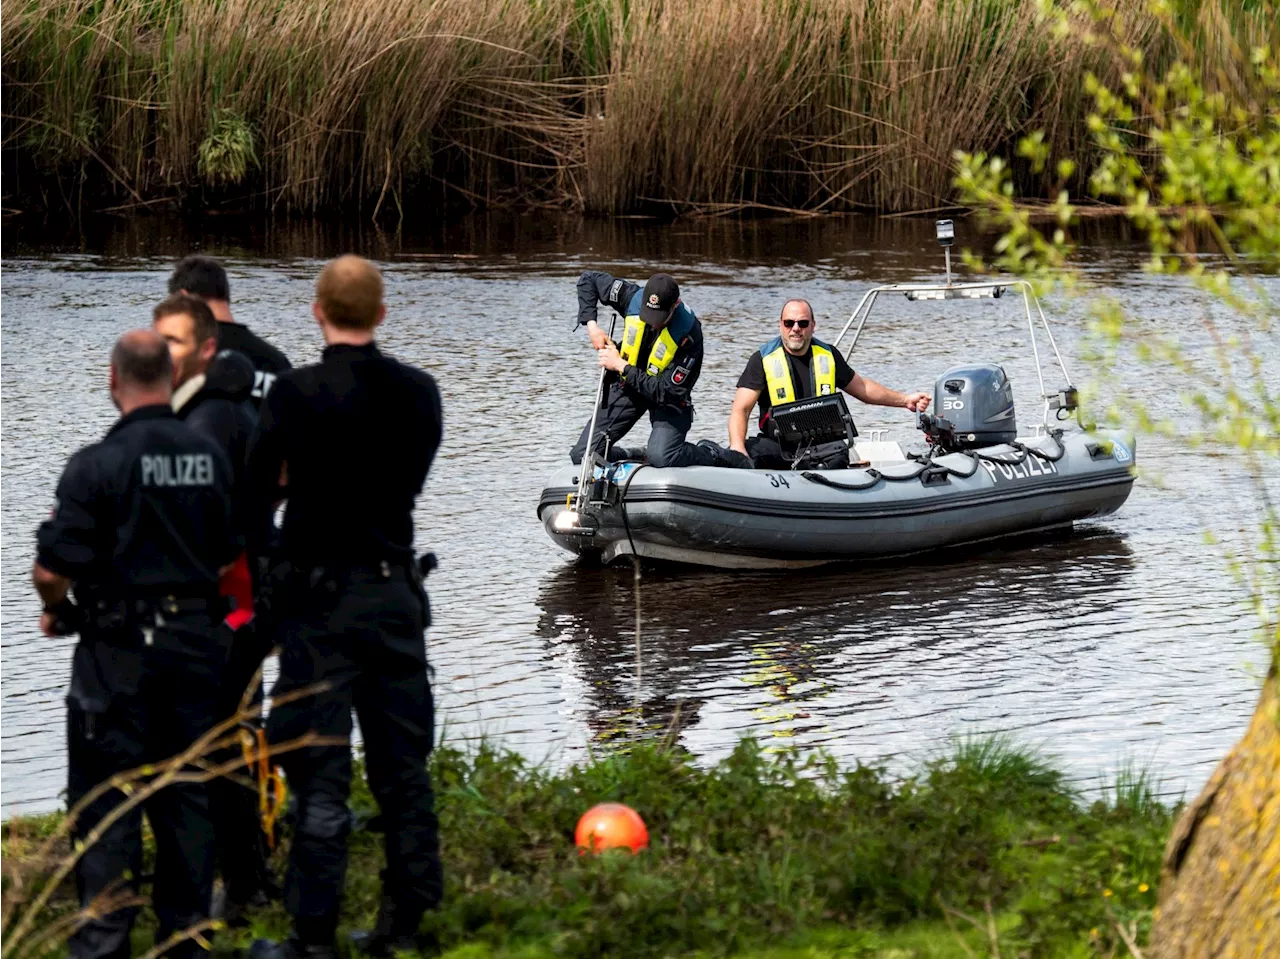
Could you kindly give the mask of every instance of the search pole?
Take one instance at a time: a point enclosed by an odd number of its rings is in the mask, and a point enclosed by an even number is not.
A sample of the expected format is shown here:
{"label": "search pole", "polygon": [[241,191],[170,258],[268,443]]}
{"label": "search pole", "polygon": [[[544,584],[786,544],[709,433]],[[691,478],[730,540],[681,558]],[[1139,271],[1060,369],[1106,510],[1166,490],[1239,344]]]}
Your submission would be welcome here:
{"label": "search pole", "polygon": [[[601,368],[595,398],[595,403],[587,435],[587,442],[580,473],[577,497],[574,504],[575,511],[580,511],[590,477],[594,470],[595,462],[594,436],[598,417],[598,413],[602,403],[605,379],[609,370]],[[609,337],[612,341],[617,317],[616,313],[611,317]]]}

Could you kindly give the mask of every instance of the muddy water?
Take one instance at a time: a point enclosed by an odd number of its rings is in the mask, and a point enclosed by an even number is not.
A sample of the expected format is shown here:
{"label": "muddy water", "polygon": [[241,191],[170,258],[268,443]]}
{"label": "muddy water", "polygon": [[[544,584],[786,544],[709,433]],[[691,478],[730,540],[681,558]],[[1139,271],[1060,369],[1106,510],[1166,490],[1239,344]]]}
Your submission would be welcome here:
{"label": "muddy water", "polygon": [[[231,265],[235,315],[302,363],[317,357],[321,343],[309,317],[310,283],[325,256],[356,249],[383,264],[389,293],[383,348],[434,373],[445,395],[447,440],[416,512],[419,543],[441,557],[430,587],[436,621],[429,636],[443,736],[455,744],[488,736],[542,761],[565,762],[615,738],[665,729],[706,761],[723,755],[742,734],[905,770],[958,735],[1003,732],[1052,754],[1087,789],[1129,764],[1151,768],[1171,797],[1198,788],[1251,713],[1262,658],[1239,592],[1200,533],[1205,522],[1223,518],[1247,491],[1225,461],[1188,455],[1176,441],[1146,440],[1138,461],[1150,470],[1119,514],[1050,540],[1029,540],[871,568],[762,573],[645,569],[641,580],[638,642],[633,571],[580,569],[548,541],[533,513],[543,478],[559,464],[588,414],[594,387],[593,357],[573,326],[575,277],[588,266],[638,279],[663,266],[676,275],[705,328],[708,348],[693,436],[723,439],[731,391],[750,351],[768,337],[784,297],[805,296],[816,305],[821,335],[832,336],[869,284],[931,277],[940,264],[929,223],[859,220],[668,225],[532,217],[485,219],[397,234],[366,233],[354,228],[209,220],[195,228],[152,219],[101,223],[72,236],[13,221],[5,224],[3,286],[3,814],[52,807],[64,783],[62,705],[72,642],[38,635],[38,603],[28,585],[34,529],[49,509],[57,477],[68,454],[100,436],[115,418],[106,391],[106,353],[119,332],[145,323],[174,257],[193,249],[214,252]],[[889,303],[851,358],[853,367],[896,388],[927,389],[946,366],[966,360],[1001,360],[1013,379],[1023,423],[1033,422],[1037,388],[1026,335],[1012,303],[955,305]],[[1161,327],[1193,330],[1203,305],[1179,284],[1141,274],[1137,245],[1106,229],[1084,239],[1093,277]],[[1081,361],[1084,309],[1065,305],[1056,315],[1060,346],[1077,382],[1089,379]],[[1178,411],[1162,380],[1134,366],[1125,386],[1158,409]],[[905,439],[913,433],[906,413],[874,408],[854,411],[861,430],[886,426]]]}

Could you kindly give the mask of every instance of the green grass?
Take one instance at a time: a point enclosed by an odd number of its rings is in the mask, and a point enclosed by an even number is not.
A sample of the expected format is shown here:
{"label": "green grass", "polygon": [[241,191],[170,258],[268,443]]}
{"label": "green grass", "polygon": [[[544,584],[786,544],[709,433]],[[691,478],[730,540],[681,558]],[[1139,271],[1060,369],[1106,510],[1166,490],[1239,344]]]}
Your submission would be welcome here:
{"label": "green grass", "polygon": [[[960,741],[903,782],[867,767],[841,768],[823,755],[770,754],[746,740],[725,760],[707,769],[680,751],[641,744],[556,773],[489,746],[472,753],[441,748],[433,759],[448,885],[445,906],[426,921],[453,957],[642,957],[671,955],[792,957],[826,956],[942,957],[989,954],[993,940],[1004,955],[1083,956],[1118,945],[1113,922],[1133,923],[1140,934],[1148,927],[1163,846],[1174,812],[1158,803],[1140,777],[1127,777],[1095,802],[1085,803],[1047,759],[1003,739]],[[650,831],[651,847],[640,854],[578,855],[572,840],[576,820],[591,804],[623,801],[642,813]],[[361,927],[376,913],[381,836],[369,828],[377,809],[361,781],[351,800],[360,825],[353,838],[343,924]],[[214,950],[230,957],[253,935],[285,933],[289,920],[278,905],[256,917],[252,933],[220,933]],[[6,840],[6,861],[32,844],[16,849]],[[23,835],[40,826],[24,821]]]}
{"label": "green grass", "polygon": [[[1062,776],[1038,756],[1000,740],[960,742],[950,756],[931,761],[906,783],[892,784],[876,769],[841,770],[824,757],[787,754],[771,758],[749,741],[713,769],[699,769],[684,755],[644,745],[553,776],[508,754],[484,750],[469,758],[446,750],[436,761],[446,859],[451,877],[449,903],[432,922],[442,941],[482,943],[494,948],[550,948],[560,955],[752,954],[764,943],[797,936],[799,954],[818,947],[803,941],[831,923],[863,929],[864,942],[846,941],[846,949],[903,948],[897,941],[931,942],[946,956],[957,936],[938,922],[945,909],[970,917],[997,910],[1004,944],[1050,955],[1088,943],[1095,928],[1109,935],[1107,910],[1120,903],[1145,924],[1155,892],[1138,893],[1139,884],[1154,885],[1170,813],[1162,807],[1098,802],[1084,810]],[[644,814],[654,840],[646,854],[581,858],[571,846],[571,828],[586,806],[605,800],[625,801]],[[350,906],[353,918],[373,914],[378,838],[365,832],[356,840]],[[356,808],[370,810],[368,795],[359,794]]]}

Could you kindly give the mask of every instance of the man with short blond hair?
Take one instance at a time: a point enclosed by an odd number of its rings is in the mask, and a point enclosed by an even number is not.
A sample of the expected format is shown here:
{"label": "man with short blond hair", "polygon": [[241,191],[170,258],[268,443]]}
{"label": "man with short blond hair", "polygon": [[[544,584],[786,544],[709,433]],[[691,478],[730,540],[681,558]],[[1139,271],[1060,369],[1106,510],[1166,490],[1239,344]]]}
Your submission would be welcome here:
{"label": "man with short blond hair", "polygon": [[381,323],[385,315],[383,301],[383,284],[380,272],[368,261],[353,255],[345,255],[332,261],[323,268],[317,279],[314,310],[319,321],[322,313],[327,323],[342,329],[371,330]]}
{"label": "man with short blond hair", "polygon": [[282,373],[269,393],[249,456],[250,536],[263,548],[269,536],[273,503],[286,494],[279,484],[286,474],[288,502],[276,566],[289,565],[280,593],[293,597],[272,613],[281,637],[280,676],[272,697],[327,686],[296,701],[274,704],[268,722],[268,739],[280,744],[314,732],[331,743],[281,755],[295,802],[295,832],[286,879],[285,904],[293,919],[293,934],[285,941],[258,940],[250,947],[250,959],[332,959],[347,858],[353,709],[360,720],[369,785],[381,808],[386,847],[382,900],[375,930],[356,939],[357,948],[376,956],[428,947],[417,935],[423,914],[441,900],[442,879],[434,801],[427,765],[433,737],[433,708],[423,635],[430,622],[420,563],[414,556],[412,511],[441,440],[440,395],[431,376],[380,353],[373,334],[385,317],[381,276],[373,263],[348,255],[326,265],[317,281],[313,313],[327,344],[321,363]]}

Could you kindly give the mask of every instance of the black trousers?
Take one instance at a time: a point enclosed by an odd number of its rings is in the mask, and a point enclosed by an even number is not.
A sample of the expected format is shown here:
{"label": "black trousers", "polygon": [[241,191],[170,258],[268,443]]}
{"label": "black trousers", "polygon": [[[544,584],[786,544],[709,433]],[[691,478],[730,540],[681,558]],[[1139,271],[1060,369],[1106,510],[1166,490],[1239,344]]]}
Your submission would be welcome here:
{"label": "black trousers", "polygon": [[[684,440],[692,424],[692,409],[677,410],[664,407],[651,408],[630,391],[624,389],[615,383],[605,394],[604,404],[597,417],[593,448],[597,454],[603,452],[606,437],[609,443],[611,460],[623,459],[625,454],[616,452],[615,446],[648,411],[652,430],[647,445],[647,457],[650,465],[657,467],[674,467],[716,464],[715,453]],[[570,452],[572,463],[580,464],[587,450],[589,421]]]}
{"label": "black trousers", "polygon": [[[180,753],[215,723],[214,693],[222,664],[213,622],[204,614],[173,617],[154,633],[153,645],[145,650],[141,678],[134,689],[112,695],[104,712],[89,712],[71,703],[68,714],[68,805],[72,808],[105,779],[147,763],[156,763]],[[88,906],[102,894],[114,897],[136,891],[143,864],[142,815],[146,814],[155,838],[156,858],[152,901],[158,921],[157,943],[207,918],[213,877],[213,829],[206,785],[188,783],[167,785],[112,824],[96,842],[89,842],[91,832],[127,797],[119,790],[109,790],[86,807],[73,826],[72,840],[88,844],[75,869],[80,905]],[[71,959],[128,958],[136,907],[125,907],[84,923],[68,940]],[[204,950],[189,939],[168,951],[169,956],[195,957]]]}
{"label": "black trousers", "polygon": [[389,578],[376,572],[309,577],[316,585],[291,599],[281,621],[280,675],[272,697],[325,684],[329,688],[272,708],[266,728],[274,745],[311,733],[339,740],[338,744],[313,746],[279,755],[294,801],[295,832],[285,882],[285,903],[300,937],[306,942],[331,942],[336,928],[347,863],[347,840],[352,824],[347,804],[352,774],[352,710],[357,714],[363,738],[367,780],[380,808],[385,833],[386,865],[382,875],[384,898],[392,900],[397,921],[415,930],[422,914],[441,900],[442,880],[437,821],[427,763],[433,737],[433,704],[428,681],[424,634],[429,618],[425,594],[409,569],[392,567]]}
{"label": "black trousers", "polygon": [[[245,784],[245,779],[253,780],[255,770],[239,767],[233,775],[214,780],[208,785],[216,838],[217,861],[230,903],[245,903],[259,891],[272,885],[267,839],[262,831],[257,792]],[[255,674],[269,650],[270,642],[260,634],[255,620],[234,631],[225,625],[219,627],[228,654],[218,694],[217,717],[220,722],[236,714],[247,692],[249,705],[260,705],[264,699],[261,678],[255,680]],[[236,746],[215,757],[220,763],[234,760],[242,751]],[[242,723],[252,735],[260,725],[259,718]]]}

